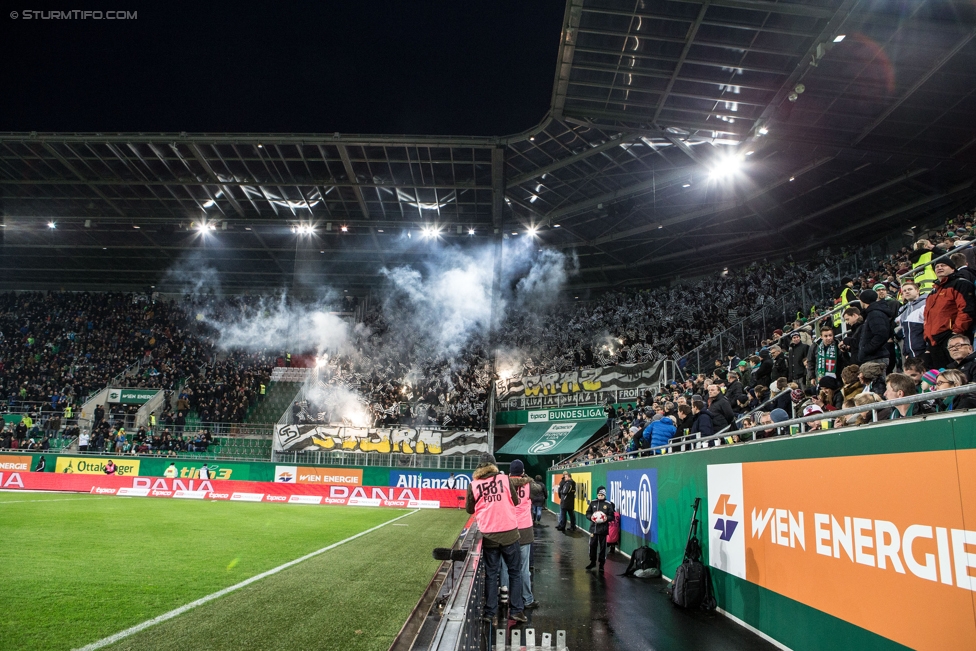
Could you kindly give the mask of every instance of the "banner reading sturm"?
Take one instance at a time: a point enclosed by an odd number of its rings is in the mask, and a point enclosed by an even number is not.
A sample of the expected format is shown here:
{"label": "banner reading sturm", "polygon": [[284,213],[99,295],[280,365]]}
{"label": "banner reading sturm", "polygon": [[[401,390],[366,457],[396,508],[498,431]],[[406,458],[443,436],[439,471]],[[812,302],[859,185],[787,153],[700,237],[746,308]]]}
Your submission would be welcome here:
{"label": "banner reading sturm", "polygon": [[976,649],[973,609],[976,574],[976,449],[956,450],[708,465],[707,469],[709,565],[915,649]]}

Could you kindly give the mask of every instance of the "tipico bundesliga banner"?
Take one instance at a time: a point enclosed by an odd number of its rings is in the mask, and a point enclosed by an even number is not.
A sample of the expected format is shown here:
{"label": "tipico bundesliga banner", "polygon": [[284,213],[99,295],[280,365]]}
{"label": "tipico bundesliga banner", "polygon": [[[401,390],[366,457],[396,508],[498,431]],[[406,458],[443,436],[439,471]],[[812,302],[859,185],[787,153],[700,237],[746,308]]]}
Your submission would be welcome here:
{"label": "tipico bundesliga banner", "polygon": [[881,635],[913,649],[976,649],[973,609],[976,598],[976,449],[955,450],[711,465],[707,467],[708,501],[709,565]]}
{"label": "tipico bundesliga banner", "polygon": [[0,488],[8,490],[51,490],[131,497],[150,497],[284,503],[408,508],[456,508],[463,503],[465,491],[445,489],[419,489],[400,487],[376,487],[265,482],[208,480],[152,477],[127,477],[83,474],[30,472],[0,472]]}

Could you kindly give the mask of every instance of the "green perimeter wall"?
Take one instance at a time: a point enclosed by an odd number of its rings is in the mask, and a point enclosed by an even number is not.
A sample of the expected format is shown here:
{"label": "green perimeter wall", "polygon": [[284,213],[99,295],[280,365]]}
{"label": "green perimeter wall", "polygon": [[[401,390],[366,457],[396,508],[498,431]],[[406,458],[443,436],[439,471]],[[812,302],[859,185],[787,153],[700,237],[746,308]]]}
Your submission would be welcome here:
{"label": "green perimeter wall", "polygon": [[[444,470],[421,468],[374,466],[316,466],[309,464],[292,464],[264,462],[230,462],[182,459],[178,458],[98,455],[71,455],[45,454],[47,472],[55,472],[58,458],[87,462],[94,462],[110,459],[140,462],[138,476],[162,477],[171,463],[176,463],[180,478],[197,478],[199,469],[205,462],[214,473],[214,478],[245,481],[274,481],[275,467],[281,465],[308,467],[324,467],[341,469],[345,471],[363,470],[363,486],[386,486],[390,484],[390,471],[397,471],[405,473],[417,473],[436,478],[447,477],[450,472],[469,475],[472,470]],[[31,470],[35,468],[41,454],[0,451],[0,459],[5,456],[32,457]],[[221,470],[230,470],[229,475],[224,476]]]}
{"label": "green perimeter wall", "polygon": [[[673,578],[675,568],[681,563],[688,533],[694,499],[701,497],[699,538],[708,559],[707,465],[719,464],[968,449],[976,448],[976,414],[972,414],[850,429],[829,430],[822,434],[760,441],[753,443],[572,468],[571,472],[591,473],[588,499],[594,499],[597,485],[609,486],[606,472],[633,469],[657,468],[657,521],[658,543],[649,545],[660,552],[663,575]],[[714,568],[709,568],[715,594],[719,607],[795,651],[890,651],[907,647],[836,617]],[[645,541],[621,530],[621,550],[629,554]],[[552,499],[553,474],[551,470],[547,474],[548,508],[558,513],[558,506]],[[577,524],[589,530],[589,523],[577,512]],[[872,600],[872,594],[864,594],[864,600]]]}

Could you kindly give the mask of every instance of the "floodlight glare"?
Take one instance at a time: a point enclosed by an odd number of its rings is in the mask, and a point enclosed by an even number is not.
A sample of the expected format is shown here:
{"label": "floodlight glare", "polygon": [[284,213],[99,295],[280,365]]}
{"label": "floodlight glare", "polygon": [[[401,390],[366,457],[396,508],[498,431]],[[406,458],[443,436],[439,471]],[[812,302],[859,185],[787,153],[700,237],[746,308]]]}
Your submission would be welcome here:
{"label": "floodlight glare", "polygon": [[843,34],[838,34],[833,40],[834,43],[839,43],[843,41],[847,35]]}
{"label": "floodlight glare", "polygon": [[531,236],[536,236],[538,232],[538,231],[537,227],[533,226],[529,226],[527,229],[527,233]]}
{"label": "floodlight glare", "polygon": [[475,235],[475,230],[474,228],[470,228],[468,231],[468,234],[472,236]]}
{"label": "floodlight glare", "polygon": [[49,229],[54,229],[56,228],[56,224],[54,221],[50,221],[47,225]]}
{"label": "floodlight glare", "polygon": [[736,175],[741,171],[741,167],[744,157],[737,155],[728,155],[721,158],[711,170],[708,177],[713,181],[721,181],[730,179]]}
{"label": "floodlight glare", "polygon": [[348,226],[341,226],[340,228],[341,232],[348,232]]}

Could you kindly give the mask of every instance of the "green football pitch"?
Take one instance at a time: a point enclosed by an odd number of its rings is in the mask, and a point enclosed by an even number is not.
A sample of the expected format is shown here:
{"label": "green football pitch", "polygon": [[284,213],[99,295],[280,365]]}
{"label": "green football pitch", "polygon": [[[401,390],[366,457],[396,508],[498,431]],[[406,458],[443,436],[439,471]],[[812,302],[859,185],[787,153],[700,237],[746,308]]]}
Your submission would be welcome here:
{"label": "green football pitch", "polygon": [[78,649],[97,642],[374,527],[379,528],[119,640],[105,649],[316,649],[387,650],[437,568],[431,549],[452,544],[469,516],[458,510],[418,510],[314,506],[15,492],[0,493],[0,544],[2,548],[0,649]]}

